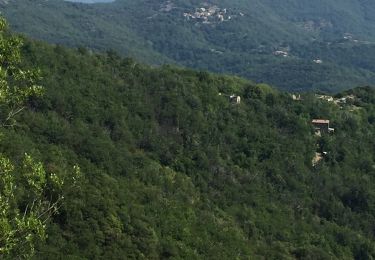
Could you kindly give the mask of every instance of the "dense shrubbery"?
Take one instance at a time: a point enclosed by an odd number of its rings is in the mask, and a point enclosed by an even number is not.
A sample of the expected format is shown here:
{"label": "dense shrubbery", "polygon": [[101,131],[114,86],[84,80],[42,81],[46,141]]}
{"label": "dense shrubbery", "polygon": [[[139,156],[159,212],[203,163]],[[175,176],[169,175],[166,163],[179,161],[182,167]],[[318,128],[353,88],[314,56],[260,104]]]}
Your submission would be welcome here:
{"label": "dense shrubbery", "polygon": [[[70,257],[114,259],[133,258],[194,258],[215,259],[261,257],[279,259],[287,258],[312,259],[348,258],[369,259],[375,256],[374,232],[375,228],[374,155],[375,90],[368,88],[359,88],[340,95],[355,94],[359,99],[355,102],[361,109],[352,111],[317,99],[311,94],[303,95],[303,101],[293,101],[290,96],[265,85],[257,85],[239,78],[218,75],[166,66],[154,68],[140,64],[133,60],[121,58],[113,52],[94,54],[82,48],[76,51],[28,41],[23,48],[25,67],[38,66],[43,72],[44,98],[29,101],[29,110],[17,118],[19,123],[16,128],[6,130],[1,141],[1,151],[16,161],[26,152],[44,163],[46,170],[63,175],[72,164],[78,163],[85,178],[80,181],[81,191],[68,193],[58,215],[49,222],[47,243],[38,245],[37,259],[55,259]],[[318,117],[330,119],[337,132],[331,136],[315,137],[309,121]],[[327,152],[325,159],[316,168],[310,165],[318,145],[321,151]],[[231,104],[227,96],[234,93],[242,97],[241,105]]]}
{"label": "dense shrubbery", "polygon": [[[74,174],[67,174],[63,175],[45,171],[42,163],[36,161],[29,155],[17,154],[23,157],[14,163],[8,157],[1,153],[0,158],[0,255],[1,259],[29,258],[33,256],[36,244],[45,239],[46,222],[58,209],[64,197],[62,190],[68,186],[72,188],[78,179],[79,167],[75,167]],[[17,123],[16,118],[25,108],[28,101],[37,98],[42,92],[43,88],[37,84],[40,79],[36,68],[26,69],[22,67],[21,52],[22,41],[19,37],[9,34],[6,22],[0,17],[0,106],[1,110],[0,117],[0,140],[7,142],[13,141],[6,139],[5,134],[7,128],[14,127]]]}

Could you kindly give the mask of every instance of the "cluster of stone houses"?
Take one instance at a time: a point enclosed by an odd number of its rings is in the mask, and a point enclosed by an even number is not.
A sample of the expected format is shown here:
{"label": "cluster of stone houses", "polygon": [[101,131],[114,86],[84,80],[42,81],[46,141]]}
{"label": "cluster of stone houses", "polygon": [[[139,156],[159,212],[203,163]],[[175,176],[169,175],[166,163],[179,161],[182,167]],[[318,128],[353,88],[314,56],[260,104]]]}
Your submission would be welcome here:
{"label": "cluster of stone houses", "polygon": [[335,98],[331,96],[327,95],[316,95],[317,98],[323,100],[328,101],[326,102],[331,102],[337,105],[343,105],[349,103],[349,101],[353,102],[354,101],[357,99],[356,96],[352,95],[348,95],[340,98]]}
{"label": "cluster of stone houses", "polygon": [[228,10],[226,8],[222,9],[214,5],[214,6],[196,8],[195,12],[191,13],[189,13],[185,12],[183,15],[186,19],[191,20],[189,19],[201,21],[203,23],[207,24],[221,22],[232,20],[233,16],[229,14]]}

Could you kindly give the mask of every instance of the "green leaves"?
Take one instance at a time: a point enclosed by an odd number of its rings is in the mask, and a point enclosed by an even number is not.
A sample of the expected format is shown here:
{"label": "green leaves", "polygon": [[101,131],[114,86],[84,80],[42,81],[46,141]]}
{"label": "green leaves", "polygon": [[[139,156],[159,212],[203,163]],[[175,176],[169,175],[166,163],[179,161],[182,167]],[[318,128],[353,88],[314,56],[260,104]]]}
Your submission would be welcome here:
{"label": "green leaves", "polygon": [[[5,156],[0,153],[0,257],[30,258],[34,253],[36,243],[46,238],[45,233],[46,223],[51,216],[57,212],[64,197],[62,193],[65,188],[65,183],[74,186],[79,179],[80,171],[76,165],[72,171],[73,175],[65,176],[73,179],[68,181],[55,174],[47,174],[42,163],[36,161],[26,153],[21,165],[15,165]],[[11,126],[15,125],[17,115],[24,110],[26,103],[30,97],[42,95],[43,89],[38,83],[40,79],[40,69],[24,69],[21,65],[21,53],[22,39],[8,34],[5,20],[0,17],[0,127]],[[0,137],[3,138],[4,129],[0,129]]]}
{"label": "green leaves", "polygon": [[[31,156],[26,154],[21,167],[15,167],[5,155],[0,155],[0,256],[9,256],[30,258],[34,253],[35,246],[38,242],[46,238],[45,230],[47,221],[53,214],[57,213],[64,197],[63,192],[65,181],[55,174],[47,174],[42,163],[35,161]],[[78,167],[74,167],[72,180],[74,184],[79,178],[80,172]],[[55,200],[50,199],[55,198]]]}
{"label": "green leaves", "polygon": [[3,126],[13,126],[15,123],[15,116],[23,110],[25,104],[30,97],[35,96],[40,96],[44,90],[38,83],[40,80],[40,70],[36,69],[23,69],[21,66],[21,54],[22,40],[18,37],[9,35],[5,21],[0,17],[1,28],[0,26],[0,106],[1,110],[0,115],[0,124]]}
{"label": "green leaves", "polygon": [[[361,87],[352,93],[360,98],[356,104],[362,108],[354,113],[348,108],[317,100],[314,95],[303,95],[301,100],[293,101],[289,94],[280,92],[266,85],[257,85],[235,77],[215,75],[177,68],[173,66],[151,67],[122,58],[111,52],[103,55],[51,46],[38,42],[28,41],[23,49],[26,58],[22,64],[22,72],[28,65],[43,67],[45,95],[26,104],[31,107],[18,117],[19,127],[2,129],[0,150],[7,154],[0,162],[4,175],[3,217],[0,222],[4,249],[11,257],[37,253],[36,258],[49,259],[57,258],[120,259],[127,258],[240,259],[257,258],[284,259],[325,257],[347,259],[375,256],[374,249],[374,153],[375,130],[373,123],[375,90]],[[310,118],[330,118],[336,134],[324,136],[317,145]],[[3,72],[6,84],[24,81],[26,86],[38,85],[38,77],[15,70],[18,76]],[[326,154],[319,167],[311,168],[311,160],[317,149]],[[241,96],[241,105],[232,105],[228,99],[232,93]],[[74,166],[78,161],[81,168]]]}
{"label": "green leaves", "polygon": [[[17,170],[7,157],[0,155],[0,183],[1,181],[0,191],[0,255],[7,256],[19,256],[28,257],[32,255],[34,250],[34,246],[37,240],[44,238],[44,233],[45,227],[43,213],[45,209],[43,194],[42,194],[45,183],[45,173],[40,163],[35,163],[31,157],[26,155],[25,159],[25,163],[21,169],[21,172],[26,170],[28,174],[23,174],[17,177]],[[19,206],[18,194],[21,190],[32,193],[32,203],[26,205],[26,208],[22,210]],[[31,184],[32,188],[21,184],[25,182]]]}
{"label": "green leaves", "polygon": [[44,170],[42,163],[34,163],[31,157],[27,153],[23,162],[23,174],[25,177],[27,181],[28,186],[27,190],[30,192],[32,197],[36,197],[41,196],[46,184],[46,173]]}

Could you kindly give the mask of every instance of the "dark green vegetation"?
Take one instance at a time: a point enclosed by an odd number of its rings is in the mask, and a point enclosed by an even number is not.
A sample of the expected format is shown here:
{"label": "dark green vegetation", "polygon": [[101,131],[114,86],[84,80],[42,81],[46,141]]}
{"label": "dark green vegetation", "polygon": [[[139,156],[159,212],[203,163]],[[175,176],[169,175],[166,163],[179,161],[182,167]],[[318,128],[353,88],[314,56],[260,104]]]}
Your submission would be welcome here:
{"label": "dark green vegetation", "polygon": [[[28,41],[23,48],[24,67],[39,67],[43,72],[44,98],[30,100],[27,111],[17,117],[18,127],[4,131],[0,150],[16,162],[26,152],[43,162],[47,171],[59,174],[66,171],[71,165],[78,164],[83,175],[80,191],[68,192],[58,215],[54,216],[48,226],[48,240],[38,246],[36,259],[120,259],[129,258],[160,259],[173,258],[196,259],[245,259],[261,257],[269,259],[370,259],[375,257],[375,90],[370,88],[358,88],[339,95],[355,94],[354,108],[348,105],[341,108],[333,104],[317,100],[314,95],[305,94],[302,101],[293,101],[289,95],[264,85],[257,85],[239,78],[223,76],[166,66],[155,68],[140,64],[131,59],[124,59],[112,52],[105,54],[93,54],[85,49],[71,50],[61,47]],[[315,137],[310,122],[312,118],[328,118],[337,131],[331,136]],[[311,166],[317,147],[328,154],[315,168]],[[241,104],[232,104],[225,95],[233,93],[242,96]]]}
{"label": "dark green vegetation", "polygon": [[[46,223],[53,214],[57,212],[61,202],[64,198],[64,192],[73,191],[79,181],[79,167],[77,166],[65,172],[60,171],[58,176],[53,172],[46,173],[42,163],[34,161],[27,153],[14,163],[1,152],[0,157],[0,259],[30,259],[34,254],[35,246],[39,241],[44,241],[46,228]],[[4,138],[4,129],[13,127],[18,123],[15,119],[26,107],[28,101],[39,97],[44,89],[38,84],[40,77],[38,69],[33,67],[24,69],[22,65],[21,54],[22,41],[19,37],[9,34],[5,20],[0,17],[0,109],[0,139]]]}
{"label": "dark green vegetation", "polygon": [[[1,4],[0,9],[9,20],[16,31],[23,32],[33,37],[55,43],[72,46],[89,46],[90,48],[102,50],[114,49],[123,54],[145,62],[154,64],[175,63],[189,67],[235,74],[249,78],[258,82],[265,82],[289,90],[318,89],[328,91],[336,91],[355,86],[375,84],[375,18],[375,2],[359,0],[326,1],[296,0],[253,0],[243,1],[225,0],[209,1],[207,6],[201,1],[186,0],[162,1],[141,1],[119,0],[110,4],[84,4],[68,3],[61,0],[35,0],[31,1],[13,0],[6,4]],[[184,18],[184,13],[194,14],[196,8],[216,6],[220,9],[208,20],[209,24],[205,24],[203,19]],[[288,57],[274,56],[275,51],[288,51]],[[220,11],[223,15],[223,22],[216,16]],[[323,63],[318,65],[312,61],[321,59]]]}

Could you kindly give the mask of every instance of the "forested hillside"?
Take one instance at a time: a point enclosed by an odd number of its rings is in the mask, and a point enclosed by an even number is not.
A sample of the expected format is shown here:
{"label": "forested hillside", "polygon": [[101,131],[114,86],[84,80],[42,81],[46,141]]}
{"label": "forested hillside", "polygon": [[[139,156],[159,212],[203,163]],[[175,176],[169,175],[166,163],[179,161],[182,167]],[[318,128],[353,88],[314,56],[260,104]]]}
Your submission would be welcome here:
{"label": "forested hillside", "polygon": [[[294,100],[290,95],[265,85],[258,85],[244,79],[179,68],[173,66],[149,67],[129,58],[122,58],[113,51],[98,55],[82,47],[77,50],[27,40],[22,49],[23,68],[40,68],[43,78],[40,83],[45,89],[43,97],[30,99],[26,110],[17,116],[17,126],[3,130],[0,146],[1,152],[17,163],[25,152],[44,164],[46,171],[60,176],[69,171],[70,165],[79,165],[82,176],[79,182],[80,189],[67,192],[58,213],[47,223],[47,239],[36,247],[35,259],[123,259],[130,258],[153,259],[179,258],[188,259],[252,259],[256,258],[279,259],[368,259],[375,257],[375,157],[375,90],[368,87],[357,88],[337,95],[335,101],[346,96],[347,103],[329,102],[318,98],[313,94],[304,94]],[[311,123],[314,118],[330,119],[335,134],[317,136]],[[235,103],[230,98],[231,94],[240,97]],[[317,154],[322,156],[312,164]]]}
{"label": "forested hillside", "polygon": [[373,17],[375,5],[372,1],[351,0],[337,1],[317,1],[298,0],[277,1],[271,0],[229,1],[225,0],[213,1],[143,1],[118,0],[112,3],[88,4],[66,2],[62,0],[34,0],[30,1],[15,0],[11,1],[0,1],[0,10],[10,20],[13,29],[38,39],[69,46],[85,46],[102,51],[113,49],[124,55],[133,57],[144,62],[154,64],[177,64],[193,68],[234,74],[248,78],[258,82],[264,82],[288,90],[300,90],[318,89],[332,92],[362,85],[371,85],[375,83],[374,63],[375,47],[375,21]]}

